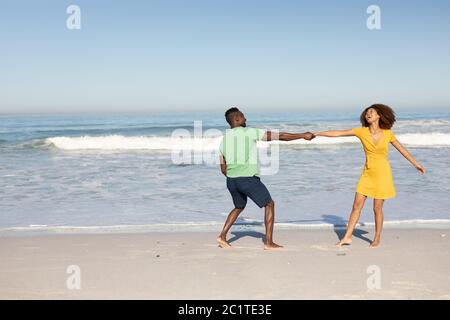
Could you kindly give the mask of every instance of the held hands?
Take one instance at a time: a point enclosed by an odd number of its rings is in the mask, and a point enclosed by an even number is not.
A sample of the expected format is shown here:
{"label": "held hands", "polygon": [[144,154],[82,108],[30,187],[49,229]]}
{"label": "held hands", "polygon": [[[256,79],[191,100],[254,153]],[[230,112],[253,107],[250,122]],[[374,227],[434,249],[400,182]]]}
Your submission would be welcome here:
{"label": "held hands", "polygon": [[315,138],[316,137],[313,133],[309,132],[305,132],[304,134],[304,136],[305,134],[304,139],[309,141]]}

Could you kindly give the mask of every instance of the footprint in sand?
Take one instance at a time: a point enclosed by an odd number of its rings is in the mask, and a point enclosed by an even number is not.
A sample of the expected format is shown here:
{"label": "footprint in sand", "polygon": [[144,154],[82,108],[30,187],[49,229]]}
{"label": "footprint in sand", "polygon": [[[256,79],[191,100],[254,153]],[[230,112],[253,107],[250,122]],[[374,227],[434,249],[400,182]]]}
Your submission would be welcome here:
{"label": "footprint in sand", "polygon": [[178,247],[182,245],[184,245],[184,243],[178,242],[167,242],[161,243],[163,242],[157,242],[157,245],[160,247]]}
{"label": "footprint in sand", "polygon": [[322,251],[330,251],[331,249],[331,247],[323,245],[312,245],[311,248],[314,249]]}
{"label": "footprint in sand", "polygon": [[40,249],[40,247],[32,246],[24,246],[21,248],[25,249],[36,250]]}
{"label": "footprint in sand", "polygon": [[426,286],[423,284],[407,281],[393,281],[391,284],[394,286],[400,287],[400,288],[408,290],[414,290],[428,293],[432,293],[433,291],[424,287]]}

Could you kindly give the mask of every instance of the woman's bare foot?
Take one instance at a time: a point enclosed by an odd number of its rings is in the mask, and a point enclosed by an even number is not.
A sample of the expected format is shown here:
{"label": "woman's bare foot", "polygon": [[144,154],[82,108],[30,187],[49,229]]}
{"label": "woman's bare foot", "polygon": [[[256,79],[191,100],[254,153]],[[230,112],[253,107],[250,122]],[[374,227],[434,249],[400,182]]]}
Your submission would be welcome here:
{"label": "woman's bare foot", "polygon": [[351,245],[352,241],[352,239],[348,239],[345,238],[341,239],[337,244],[336,242],[336,246],[341,247],[345,245]]}
{"label": "woman's bare foot", "polygon": [[284,247],[273,242],[272,243],[266,244],[264,246],[264,250],[274,250],[283,248]]}
{"label": "woman's bare foot", "polygon": [[372,248],[379,247],[380,245],[380,241],[379,239],[375,239],[371,242],[370,247]]}
{"label": "woman's bare foot", "polygon": [[233,247],[226,241],[226,238],[223,238],[219,236],[217,239],[217,242],[219,246],[225,249],[229,249]]}

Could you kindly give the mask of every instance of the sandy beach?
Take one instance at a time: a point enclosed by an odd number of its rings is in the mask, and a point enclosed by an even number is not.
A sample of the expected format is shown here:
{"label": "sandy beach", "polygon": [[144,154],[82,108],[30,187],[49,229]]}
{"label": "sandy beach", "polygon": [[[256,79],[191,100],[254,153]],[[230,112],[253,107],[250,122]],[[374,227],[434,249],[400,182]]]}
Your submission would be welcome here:
{"label": "sandy beach", "polygon": [[[0,239],[0,299],[7,299],[450,299],[450,233],[448,229],[388,229],[384,231],[383,243],[380,248],[370,249],[365,238],[371,239],[372,230],[361,230],[351,246],[343,248],[333,247],[338,235],[332,230],[277,230],[275,240],[286,247],[282,250],[269,252],[263,250],[262,235],[260,231],[235,231],[230,236],[234,248],[230,250],[221,249],[215,243],[216,233],[208,232],[90,235],[61,235],[22,237],[4,237]],[[67,285],[68,278],[74,275],[66,272],[71,265],[79,267],[80,274],[79,279],[80,289],[69,289]]]}

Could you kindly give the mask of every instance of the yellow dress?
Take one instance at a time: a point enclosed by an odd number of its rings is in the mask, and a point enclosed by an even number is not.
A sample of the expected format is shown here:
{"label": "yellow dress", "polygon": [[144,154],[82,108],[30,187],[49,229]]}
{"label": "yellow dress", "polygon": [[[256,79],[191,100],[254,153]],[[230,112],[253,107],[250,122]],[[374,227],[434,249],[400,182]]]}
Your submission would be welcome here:
{"label": "yellow dress", "polygon": [[368,127],[362,127],[358,128],[353,128],[352,131],[360,140],[363,146],[366,157],[365,165],[356,189],[356,192],[375,199],[386,199],[395,197],[396,193],[393,181],[391,169],[388,159],[388,147],[389,143],[395,140],[395,136],[391,130],[382,130],[382,136],[379,142],[375,144]]}

